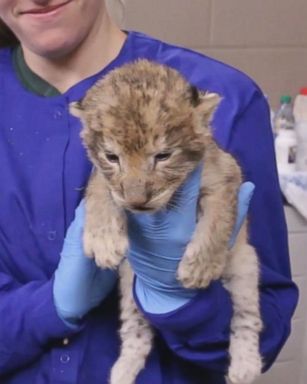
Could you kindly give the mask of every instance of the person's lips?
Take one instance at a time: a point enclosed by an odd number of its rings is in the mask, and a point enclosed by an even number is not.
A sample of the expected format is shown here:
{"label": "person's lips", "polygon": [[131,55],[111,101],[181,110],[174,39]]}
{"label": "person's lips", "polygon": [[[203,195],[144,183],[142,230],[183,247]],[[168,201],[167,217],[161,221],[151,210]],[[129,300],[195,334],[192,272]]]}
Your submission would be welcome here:
{"label": "person's lips", "polygon": [[73,0],[68,0],[61,3],[53,5],[40,8],[35,8],[31,9],[23,10],[19,12],[22,15],[42,15],[50,13],[64,6],[72,1]]}

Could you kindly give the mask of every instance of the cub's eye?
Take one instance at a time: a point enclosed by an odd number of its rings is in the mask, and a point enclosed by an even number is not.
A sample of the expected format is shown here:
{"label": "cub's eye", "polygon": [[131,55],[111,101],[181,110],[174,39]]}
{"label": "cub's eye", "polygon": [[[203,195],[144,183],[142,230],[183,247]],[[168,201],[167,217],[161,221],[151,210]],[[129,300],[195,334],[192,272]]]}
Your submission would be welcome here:
{"label": "cub's eye", "polygon": [[167,152],[163,152],[161,153],[157,153],[159,154],[155,155],[155,160],[156,162],[160,161],[164,161],[170,158],[171,154],[172,153]]}
{"label": "cub's eye", "polygon": [[119,163],[119,157],[116,155],[112,153],[106,153],[105,155],[107,160],[112,163]]}

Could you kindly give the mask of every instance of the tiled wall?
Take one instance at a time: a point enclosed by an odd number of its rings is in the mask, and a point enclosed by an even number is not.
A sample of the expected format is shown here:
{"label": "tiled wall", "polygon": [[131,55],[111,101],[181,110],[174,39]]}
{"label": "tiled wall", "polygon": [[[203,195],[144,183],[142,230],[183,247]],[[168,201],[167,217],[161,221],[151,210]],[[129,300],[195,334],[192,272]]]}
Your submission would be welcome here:
{"label": "tiled wall", "polygon": [[[272,105],[276,108],[281,94],[287,93],[294,95],[303,84],[307,85],[307,0],[158,0],[125,0],[126,6],[123,27],[142,31],[172,43],[183,45],[204,53],[239,68],[254,78],[268,96]],[[108,1],[114,6],[116,0]]]}

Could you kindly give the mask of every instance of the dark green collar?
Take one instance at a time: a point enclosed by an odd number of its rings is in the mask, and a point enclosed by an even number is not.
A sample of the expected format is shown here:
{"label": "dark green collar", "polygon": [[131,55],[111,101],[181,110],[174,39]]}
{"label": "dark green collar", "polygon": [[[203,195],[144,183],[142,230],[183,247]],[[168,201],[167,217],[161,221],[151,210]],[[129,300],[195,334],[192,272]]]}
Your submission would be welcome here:
{"label": "dark green collar", "polygon": [[47,97],[56,96],[62,94],[58,90],[43,79],[37,75],[30,69],[25,61],[21,47],[22,46],[17,46],[13,52],[13,59],[14,67],[19,79],[22,83],[26,89],[41,96]]}

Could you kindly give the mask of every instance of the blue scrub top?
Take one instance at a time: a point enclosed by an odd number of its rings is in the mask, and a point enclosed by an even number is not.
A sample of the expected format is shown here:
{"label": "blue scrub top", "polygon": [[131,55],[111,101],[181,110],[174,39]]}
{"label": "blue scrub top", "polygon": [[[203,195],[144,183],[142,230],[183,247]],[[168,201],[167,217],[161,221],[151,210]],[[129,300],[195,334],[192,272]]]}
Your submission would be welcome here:
{"label": "blue scrub top", "polygon": [[[198,88],[221,94],[223,99],[214,117],[214,135],[220,146],[234,155],[242,168],[245,179],[253,182],[257,186],[250,207],[250,242],[256,247],[261,263],[261,310],[265,327],[261,337],[261,350],[266,369],[271,365],[289,335],[291,318],[297,302],[297,289],[291,280],[286,228],[275,163],[268,105],[257,85],[243,73],[213,59],[192,51],[167,44],[140,33],[130,32],[118,56],[99,73],[82,81],[63,94],[46,98],[30,92],[20,82],[15,72],[10,49],[0,49],[0,336],[0,384],[107,384],[110,369],[117,357],[119,349],[118,328],[118,296],[116,288],[103,303],[88,314],[81,325],[73,330],[65,325],[57,315],[52,296],[53,274],[58,263],[65,233],[74,216],[74,210],[82,198],[91,168],[80,139],[80,122],[69,114],[68,107],[70,102],[81,99],[88,88],[111,69],[140,58],[144,58],[168,65],[176,69]],[[223,384],[228,362],[229,326],[232,313],[229,295],[218,281],[202,291],[189,303],[175,311],[161,315],[145,314],[156,332],[155,345],[146,366],[137,379],[137,384]]]}

